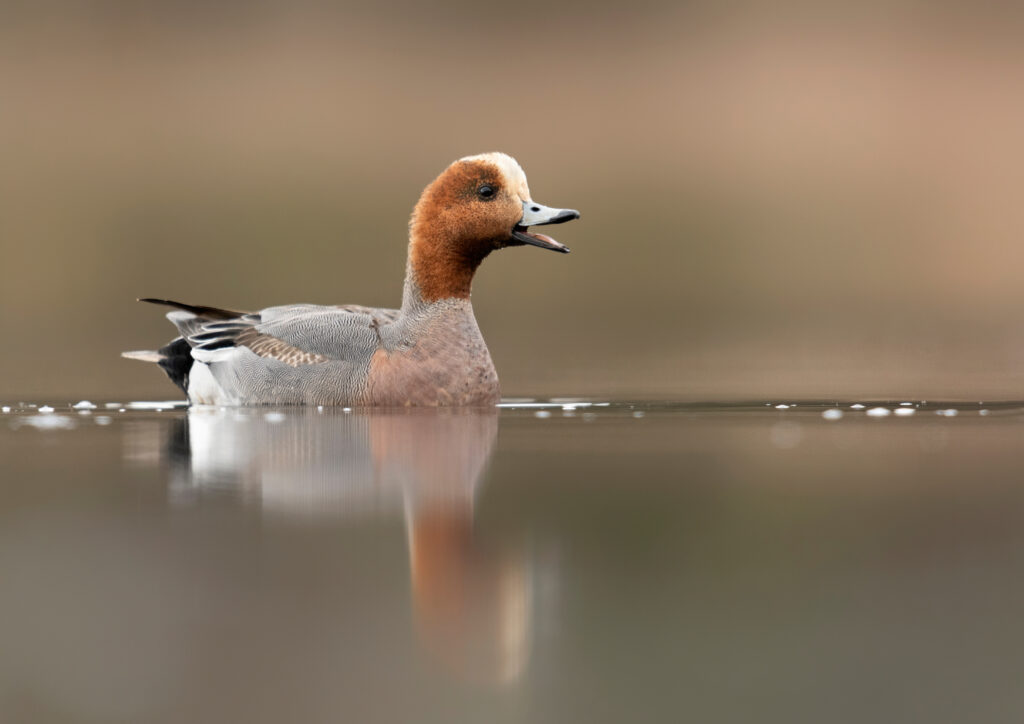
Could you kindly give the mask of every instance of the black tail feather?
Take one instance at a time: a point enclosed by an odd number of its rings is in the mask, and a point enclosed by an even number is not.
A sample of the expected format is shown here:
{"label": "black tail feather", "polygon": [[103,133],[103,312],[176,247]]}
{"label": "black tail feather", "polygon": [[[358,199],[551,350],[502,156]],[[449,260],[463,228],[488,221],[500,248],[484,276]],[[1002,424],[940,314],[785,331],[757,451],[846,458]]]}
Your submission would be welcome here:
{"label": "black tail feather", "polygon": [[[188,395],[189,375],[194,361],[191,353],[192,347],[184,337],[178,337],[154,353],[127,355],[139,359],[157,362],[175,385]],[[234,320],[246,316],[246,312],[237,311],[207,306],[191,305],[171,300],[152,298],[142,298],[137,301],[171,307],[191,313],[199,319],[189,321],[181,320],[173,320],[183,334],[187,334],[192,322],[198,327],[211,322],[221,326],[225,320]],[[217,329],[217,337],[222,336],[223,332]]]}
{"label": "black tail feather", "polygon": [[137,301],[160,305],[168,306],[189,312],[205,319],[218,320],[226,320],[244,316],[247,312],[236,311],[213,307],[187,304],[171,300],[151,298],[141,298]]}

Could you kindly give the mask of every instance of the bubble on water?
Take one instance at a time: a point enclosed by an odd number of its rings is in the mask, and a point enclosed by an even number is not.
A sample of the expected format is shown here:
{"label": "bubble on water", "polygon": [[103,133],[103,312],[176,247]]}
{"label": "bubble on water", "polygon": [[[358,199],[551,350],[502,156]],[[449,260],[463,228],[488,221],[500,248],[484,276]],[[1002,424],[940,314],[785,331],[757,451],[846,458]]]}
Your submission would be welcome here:
{"label": "bubble on water", "polygon": [[45,405],[37,409],[39,413],[47,414],[54,412],[54,408],[51,406]]}
{"label": "bubble on water", "polygon": [[320,405],[316,407],[318,413],[322,413],[324,410],[324,406]]}
{"label": "bubble on water", "polygon": [[901,402],[900,405],[903,406],[911,406],[914,404],[911,402]]}
{"label": "bubble on water", "polygon": [[534,412],[535,417],[543,419],[551,417],[551,412],[547,410],[539,410]]}
{"label": "bubble on water", "polygon": [[80,410],[89,410],[96,409],[97,405],[87,400],[82,400],[72,406],[73,409]]}
{"label": "bubble on water", "polygon": [[867,410],[865,414],[871,417],[885,417],[889,416],[892,412],[887,408],[883,407],[876,407]]}
{"label": "bubble on water", "polygon": [[350,413],[352,412],[352,408],[348,407],[344,407],[343,410],[344,413]]}
{"label": "bubble on water", "polygon": [[936,412],[937,415],[948,417],[954,417],[958,415],[958,410],[951,408],[946,409],[938,410]]}
{"label": "bubble on water", "polygon": [[842,410],[835,408],[830,408],[822,411],[822,417],[827,420],[838,420],[842,418],[843,414]]}
{"label": "bubble on water", "polygon": [[789,409],[790,405],[786,404],[777,404],[776,406],[775,404],[775,409],[783,410],[788,409]]}
{"label": "bubble on water", "polygon": [[592,406],[593,403],[580,401],[574,401],[574,402],[562,404],[562,409],[569,411]]}
{"label": "bubble on water", "polygon": [[4,413],[8,413],[11,411],[11,407],[9,406],[3,406],[2,408],[2,412]]}
{"label": "bubble on water", "polygon": [[916,410],[912,408],[905,407],[901,407],[894,410],[894,414],[904,417],[911,416],[915,414]]}
{"label": "bubble on water", "polygon": [[990,414],[990,411],[987,409],[981,409],[978,414],[982,416],[986,416]]}
{"label": "bubble on water", "polygon": [[851,409],[858,410],[864,409],[865,405],[858,403],[857,403],[850,405]]}
{"label": "bubble on water", "polygon": [[278,423],[284,421],[286,418],[285,414],[280,412],[269,412],[264,414],[264,420],[270,423]]}

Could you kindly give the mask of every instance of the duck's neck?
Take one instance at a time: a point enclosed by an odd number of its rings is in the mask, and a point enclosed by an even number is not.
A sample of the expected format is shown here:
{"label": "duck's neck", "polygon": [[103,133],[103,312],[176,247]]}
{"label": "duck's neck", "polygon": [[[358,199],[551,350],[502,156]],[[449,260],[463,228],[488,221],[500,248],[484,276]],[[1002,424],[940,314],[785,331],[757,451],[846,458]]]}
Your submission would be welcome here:
{"label": "duck's neck", "polygon": [[415,225],[410,236],[402,309],[403,313],[411,313],[422,307],[447,299],[466,300],[470,298],[474,274],[487,253],[468,249],[439,230],[428,234]]}

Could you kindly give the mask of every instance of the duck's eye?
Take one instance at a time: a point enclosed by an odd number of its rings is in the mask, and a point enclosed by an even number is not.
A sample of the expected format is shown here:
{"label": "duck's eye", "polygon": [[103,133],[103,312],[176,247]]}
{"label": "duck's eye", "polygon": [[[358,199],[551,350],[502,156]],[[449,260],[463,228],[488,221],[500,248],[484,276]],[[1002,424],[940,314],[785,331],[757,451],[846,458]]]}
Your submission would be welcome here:
{"label": "duck's eye", "polygon": [[485,200],[490,199],[494,196],[495,190],[492,186],[485,184],[480,186],[477,190],[477,194],[480,198]]}

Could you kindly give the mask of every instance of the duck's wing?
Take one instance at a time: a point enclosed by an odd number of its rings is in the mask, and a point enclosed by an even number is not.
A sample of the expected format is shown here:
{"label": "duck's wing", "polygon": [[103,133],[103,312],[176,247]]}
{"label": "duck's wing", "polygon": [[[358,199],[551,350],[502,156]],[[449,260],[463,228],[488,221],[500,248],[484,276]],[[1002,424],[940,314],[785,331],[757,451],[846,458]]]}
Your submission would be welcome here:
{"label": "duck's wing", "polygon": [[[330,361],[351,359],[352,353],[365,351],[366,341],[377,339],[375,328],[393,322],[398,316],[398,310],[366,307],[355,305],[329,306],[301,304],[272,307],[256,312],[245,312],[183,303],[171,300],[146,298],[141,301],[173,307],[177,310],[167,315],[193,351],[193,358],[202,361],[214,361],[213,353],[223,350],[244,347],[261,357],[277,360],[293,367]],[[144,353],[132,353],[142,359]]]}
{"label": "duck's wing", "polygon": [[379,327],[394,321],[398,315],[398,310],[372,308],[353,305],[341,306],[324,306],[303,304],[274,307],[232,318],[203,321],[196,329],[194,320],[177,320],[178,312],[169,314],[193,349],[193,357],[204,362],[207,353],[223,349],[243,347],[262,357],[279,361],[293,367],[336,361],[360,361],[376,348]]}
{"label": "duck's wing", "polygon": [[[142,301],[174,307],[167,316],[182,336],[155,353],[125,353],[130,357],[158,362],[176,384],[189,393],[188,376],[193,360],[207,364],[218,382],[231,387],[239,399],[246,400],[248,384],[263,387],[273,384],[273,380],[295,379],[295,375],[312,374],[311,366],[331,365],[335,375],[368,362],[379,341],[379,327],[394,322],[399,310],[372,308],[354,305],[326,306],[305,304],[274,307],[255,312],[246,312],[186,304],[170,300],[144,299]],[[264,361],[257,365],[254,356]],[[293,369],[284,372],[282,365]]]}

